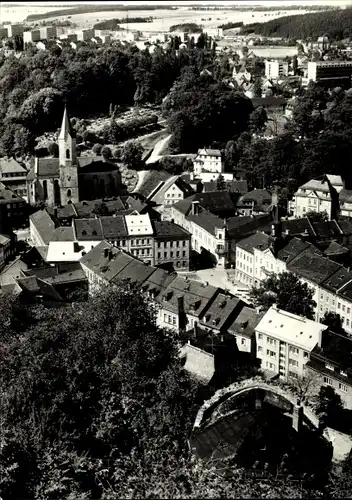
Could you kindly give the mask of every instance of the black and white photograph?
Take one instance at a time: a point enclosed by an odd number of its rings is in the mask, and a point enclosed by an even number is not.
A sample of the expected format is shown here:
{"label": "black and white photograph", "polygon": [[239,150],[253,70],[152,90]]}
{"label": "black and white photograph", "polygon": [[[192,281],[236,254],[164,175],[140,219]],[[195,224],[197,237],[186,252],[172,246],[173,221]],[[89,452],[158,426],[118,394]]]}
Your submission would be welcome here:
{"label": "black and white photograph", "polygon": [[261,498],[335,499],[352,497],[352,0],[182,0],[60,1],[0,1],[0,500],[236,499]]}

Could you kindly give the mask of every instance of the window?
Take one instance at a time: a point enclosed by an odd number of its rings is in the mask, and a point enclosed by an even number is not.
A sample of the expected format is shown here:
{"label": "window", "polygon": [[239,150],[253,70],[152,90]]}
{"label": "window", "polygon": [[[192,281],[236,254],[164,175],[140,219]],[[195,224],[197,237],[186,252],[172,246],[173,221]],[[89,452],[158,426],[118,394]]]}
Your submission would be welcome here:
{"label": "window", "polygon": [[177,261],[176,264],[177,267],[180,267],[180,263],[181,265],[180,261]]}
{"label": "window", "polygon": [[185,261],[182,262],[184,268],[185,267],[187,266],[187,262]]}
{"label": "window", "polygon": [[299,349],[295,347],[291,346],[289,346],[289,352],[293,354],[298,355],[299,353]]}
{"label": "window", "polygon": [[273,357],[277,356],[275,355],[277,354],[273,351],[267,350],[266,352],[268,356]]}
{"label": "window", "polygon": [[331,378],[325,377],[324,378],[324,383],[329,385],[332,386],[333,384],[333,380]]}
{"label": "window", "polygon": [[347,393],[348,391],[348,390],[347,386],[341,383],[339,383],[339,390],[340,390]]}
{"label": "window", "polygon": [[260,332],[258,335],[258,341],[261,341],[262,339],[262,335]]}
{"label": "window", "polygon": [[66,151],[66,159],[70,159],[70,151],[68,148]]}
{"label": "window", "polygon": [[297,373],[290,371],[288,371],[288,376],[293,378],[297,378],[298,377]]}
{"label": "window", "polygon": [[67,197],[71,197],[72,193],[71,195],[71,189],[68,189],[67,192]]}
{"label": "window", "polygon": [[170,253],[170,258],[173,258],[174,257],[174,253],[172,250]]}
{"label": "window", "polygon": [[246,341],[243,337],[241,340],[241,345],[246,345]]}
{"label": "window", "polygon": [[172,316],[168,315],[168,322],[171,323],[171,317]]}
{"label": "window", "polygon": [[173,325],[176,325],[176,317],[173,317],[172,320]]}
{"label": "window", "polygon": [[304,358],[308,358],[309,354],[307,351],[305,351],[303,352]]}
{"label": "window", "polygon": [[326,363],[325,366],[325,368],[329,370],[334,371],[334,366],[328,363]]}
{"label": "window", "polygon": [[183,246],[186,246],[186,241],[184,240],[183,242]]}
{"label": "window", "polygon": [[337,305],[338,307],[339,310],[341,307],[341,305],[339,301]]}
{"label": "window", "polygon": [[347,307],[347,313],[350,314],[350,307]]}
{"label": "window", "polygon": [[160,260],[161,256],[161,252],[158,252],[158,257]]}
{"label": "window", "polygon": [[167,322],[167,316],[168,315],[164,314],[164,322]]}
{"label": "window", "polygon": [[345,312],[345,305],[342,305],[342,311]]}
{"label": "window", "polygon": [[187,256],[186,255],[186,251],[183,251],[183,257]]}
{"label": "window", "polygon": [[299,361],[295,360],[289,358],[289,366],[297,366],[298,368],[298,362]]}
{"label": "window", "polygon": [[348,319],[346,319],[346,325],[348,328],[350,324],[350,320]]}
{"label": "window", "polygon": [[262,346],[258,346],[258,352],[262,352],[263,350]]}
{"label": "window", "polygon": [[158,242],[158,248],[162,247],[161,246],[161,242]]}
{"label": "window", "polygon": [[164,258],[167,258],[167,252],[164,252]]}
{"label": "window", "polygon": [[276,340],[269,337],[267,337],[267,342],[268,344],[276,346]]}
{"label": "window", "polygon": [[180,252],[178,251],[176,251],[176,256],[179,257],[180,256]]}

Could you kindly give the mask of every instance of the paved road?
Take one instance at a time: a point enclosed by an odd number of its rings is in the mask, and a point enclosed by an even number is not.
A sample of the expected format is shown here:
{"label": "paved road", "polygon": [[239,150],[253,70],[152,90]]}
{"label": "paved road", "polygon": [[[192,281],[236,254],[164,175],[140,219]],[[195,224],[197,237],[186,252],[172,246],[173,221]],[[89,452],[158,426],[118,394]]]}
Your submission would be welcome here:
{"label": "paved road", "polygon": [[146,162],[146,164],[149,164],[154,163],[160,159],[161,157],[160,153],[171,138],[171,135],[168,135],[168,136],[163,139],[162,139],[156,144],[152,153],[150,157]]}

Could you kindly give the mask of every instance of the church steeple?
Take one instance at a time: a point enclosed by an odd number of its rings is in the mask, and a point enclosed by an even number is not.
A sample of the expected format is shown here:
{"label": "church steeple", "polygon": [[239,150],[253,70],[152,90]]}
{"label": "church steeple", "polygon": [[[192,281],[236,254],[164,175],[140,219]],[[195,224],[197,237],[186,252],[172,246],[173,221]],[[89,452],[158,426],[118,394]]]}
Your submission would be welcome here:
{"label": "church steeple", "polygon": [[69,117],[67,111],[67,107],[65,106],[63,117],[62,124],[59,136],[59,139],[66,139],[69,134],[71,138],[75,137],[75,134],[72,128]]}
{"label": "church steeple", "polygon": [[76,150],[76,138],[70,122],[66,107],[65,107],[62,124],[58,140],[59,150],[59,169],[60,181],[59,180],[60,189],[61,205],[65,205],[72,202],[75,203],[79,201],[78,169],[77,155]]}
{"label": "church steeple", "polygon": [[66,166],[67,161],[71,161],[72,165],[77,163],[76,145],[76,140],[75,133],[71,125],[66,106],[65,107],[63,117],[62,124],[60,132],[58,139],[59,152],[59,156],[60,166]]}

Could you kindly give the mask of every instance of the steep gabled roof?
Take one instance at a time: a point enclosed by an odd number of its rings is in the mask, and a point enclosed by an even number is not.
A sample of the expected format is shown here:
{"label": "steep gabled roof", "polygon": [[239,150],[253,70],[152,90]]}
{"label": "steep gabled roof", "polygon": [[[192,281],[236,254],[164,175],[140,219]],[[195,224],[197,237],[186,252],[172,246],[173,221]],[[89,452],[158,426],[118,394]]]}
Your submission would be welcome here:
{"label": "steep gabled roof", "polygon": [[62,123],[59,135],[59,139],[66,139],[68,135],[72,137],[72,138],[76,136],[70,122],[66,106],[65,106]]}
{"label": "steep gabled roof", "polygon": [[30,221],[32,222],[44,243],[48,245],[53,235],[55,230],[55,226],[54,222],[45,208],[36,212],[30,216]]}

